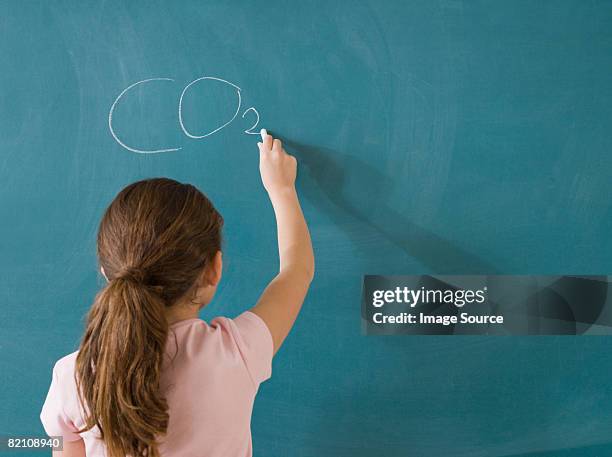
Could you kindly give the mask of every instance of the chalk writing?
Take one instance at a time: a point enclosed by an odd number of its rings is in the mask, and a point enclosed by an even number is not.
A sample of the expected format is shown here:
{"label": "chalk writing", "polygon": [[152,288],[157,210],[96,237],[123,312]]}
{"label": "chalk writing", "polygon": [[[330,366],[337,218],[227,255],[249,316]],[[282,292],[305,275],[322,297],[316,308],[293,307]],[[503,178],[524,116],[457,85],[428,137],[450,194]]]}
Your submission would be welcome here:
{"label": "chalk writing", "polygon": [[149,78],[132,84],[122,91],[114,101],[110,109],[108,117],[108,125],[111,134],[117,143],[129,151],[142,154],[151,154],[177,151],[181,149],[180,147],[172,148],[163,148],[152,150],[139,149],[128,145],[119,139],[113,127],[113,114],[118,103],[126,93],[136,86],[154,81],[169,81],[173,82],[174,80],[170,78]]}
{"label": "chalk writing", "polygon": [[250,107],[242,114],[242,118],[244,118],[246,114],[250,111],[254,112],[256,116],[256,120],[252,127],[244,131],[244,133],[254,135],[260,135],[260,131],[256,130],[256,128],[259,122],[260,117],[258,112],[254,107]]}
{"label": "chalk writing", "polygon": [[[193,139],[201,139],[213,135],[232,123],[240,111],[242,104],[241,88],[234,84],[221,78],[210,76],[204,76],[195,79],[186,85],[181,92],[178,102],[178,118],[181,129],[186,136]],[[211,130],[206,132],[197,134],[190,131],[185,127],[183,112],[183,101],[190,88],[198,83],[212,82],[211,81],[228,85],[235,89],[237,99],[235,112],[229,120],[222,122],[217,126]],[[155,149],[144,149],[135,147],[127,144],[119,138],[113,126],[113,115],[118,104],[130,90],[140,85],[156,81],[164,81],[175,82],[173,78],[160,77],[145,79],[132,84],[122,91],[113,102],[109,111],[108,120],[109,131],[116,142],[128,151],[141,154],[151,154],[180,151],[181,147],[166,147]],[[256,116],[255,123],[249,128],[243,131],[245,134],[256,135],[260,134],[256,129],[260,119],[258,111],[254,107],[250,107],[241,114],[243,119],[251,110]]]}

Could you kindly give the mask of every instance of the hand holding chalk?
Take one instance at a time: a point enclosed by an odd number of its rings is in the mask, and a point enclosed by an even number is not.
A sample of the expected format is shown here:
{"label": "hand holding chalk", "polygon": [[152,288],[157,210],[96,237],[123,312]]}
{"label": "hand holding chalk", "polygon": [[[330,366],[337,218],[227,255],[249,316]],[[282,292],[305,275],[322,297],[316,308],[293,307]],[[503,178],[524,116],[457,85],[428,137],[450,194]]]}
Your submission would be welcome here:
{"label": "hand holding chalk", "polygon": [[295,189],[295,181],[297,170],[297,163],[296,159],[284,150],[280,139],[275,139],[267,133],[267,129],[261,129],[262,142],[258,143],[260,155],[260,172],[263,184],[269,195],[271,200],[289,191],[294,193]]}

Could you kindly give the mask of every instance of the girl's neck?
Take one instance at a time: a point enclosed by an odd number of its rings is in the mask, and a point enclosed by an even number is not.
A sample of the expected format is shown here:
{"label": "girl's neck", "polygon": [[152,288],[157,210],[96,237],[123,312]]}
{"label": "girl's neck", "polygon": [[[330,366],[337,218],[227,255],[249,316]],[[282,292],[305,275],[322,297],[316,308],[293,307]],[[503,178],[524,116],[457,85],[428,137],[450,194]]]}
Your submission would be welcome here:
{"label": "girl's neck", "polygon": [[190,305],[175,305],[166,309],[166,317],[169,325],[173,324],[180,321],[199,317],[199,306]]}

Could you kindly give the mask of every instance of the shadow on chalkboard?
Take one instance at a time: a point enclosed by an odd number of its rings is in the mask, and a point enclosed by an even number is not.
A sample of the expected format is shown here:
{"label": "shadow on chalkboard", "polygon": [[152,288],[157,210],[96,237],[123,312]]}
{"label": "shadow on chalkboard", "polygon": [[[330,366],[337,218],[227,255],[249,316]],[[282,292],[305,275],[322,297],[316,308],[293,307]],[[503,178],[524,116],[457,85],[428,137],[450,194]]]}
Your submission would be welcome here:
{"label": "shadow on chalkboard", "polygon": [[329,149],[282,139],[289,152],[295,156],[306,171],[305,176],[300,175],[301,191],[305,197],[317,203],[322,210],[328,212],[335,222],[350,235],[351,231],[346,218],[338,214],[335,208],[339,208],[347,215],[374,230],[436,273],[475,274],[496,274],[496,269],[489,263],[416,224],[391,207],[386,200],[392,183],[376,169],[357,158]]}

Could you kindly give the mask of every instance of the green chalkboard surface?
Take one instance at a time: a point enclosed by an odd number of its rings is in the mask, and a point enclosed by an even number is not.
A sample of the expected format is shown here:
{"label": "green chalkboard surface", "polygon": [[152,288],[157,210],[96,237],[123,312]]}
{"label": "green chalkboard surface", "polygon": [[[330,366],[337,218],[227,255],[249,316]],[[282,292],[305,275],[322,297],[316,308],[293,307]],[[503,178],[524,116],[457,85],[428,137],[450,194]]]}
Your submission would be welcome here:
{"label": "green chalkboard surface", "polygon": [[96,271],[95,244],[96,226],[106,205],[124,185],[145,177],[165,176],[195,184],[209,195],[225,218],[225,275],[219,294],[202,316],[234,315],[252,305],[277,267],[274,218],[258,174],[257,129],[265,127],[281,137],[300,162],[298,185],[317,255],[317,276],[292,335],[274,361],[274,377],[260,387],[252,423],[255,456],[612,456],[612,351],[609,339],[597,337],[365,337],[360,328],[361,283],[363,274],[612,274],[612,2],[603,1],[487,1],[431,0],[260,2],[234,1],[5,1],[0,3],[0,278],[0,435],[43,433],[38,418],[55,360],[77,348],[86,311],[103,280]]}

